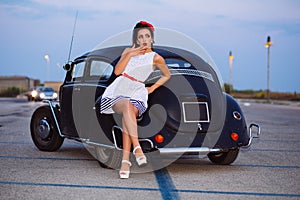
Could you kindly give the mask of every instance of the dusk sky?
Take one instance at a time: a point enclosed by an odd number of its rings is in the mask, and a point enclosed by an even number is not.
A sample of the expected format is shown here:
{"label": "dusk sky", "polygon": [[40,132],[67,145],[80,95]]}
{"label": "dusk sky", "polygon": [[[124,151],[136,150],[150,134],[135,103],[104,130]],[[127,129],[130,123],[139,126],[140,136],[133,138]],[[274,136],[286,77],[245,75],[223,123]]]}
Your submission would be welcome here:
{"label": "dusk sky", "polygon": [[65,73],[62,66],[67,60],[76,12],[78,10],[78,18],[75,32],[71,60],[91,50],[100,43],[108,38],[121,32],[131,30],[138,21],[143,20],[150,22],[157,28],[165,28],[174,30],[194,39],[198,43],[202,45],[211,56],[218,67],[224,82],[229,82],[229,51],[233,52],[233,85],[235,89],[267,89],[267,50],[264,46],[269,34],[273,43],[270,50],[270,90],[281,92],[300,92],[300,0],[272,0],[268,1],[260,0],[245,1],[231,0],[222,1],[212,0],[125,0],[112,0],[108,1],[88,0],[0,0],[0,49],[1,53],[0,76],[20,75],[44,81],[63,81]]}

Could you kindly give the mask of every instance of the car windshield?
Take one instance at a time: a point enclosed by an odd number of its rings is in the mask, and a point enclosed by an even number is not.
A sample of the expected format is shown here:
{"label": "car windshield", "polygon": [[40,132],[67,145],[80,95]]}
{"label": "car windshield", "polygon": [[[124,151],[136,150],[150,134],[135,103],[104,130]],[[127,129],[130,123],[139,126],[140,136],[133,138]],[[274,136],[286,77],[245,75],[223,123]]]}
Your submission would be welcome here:
{"label": "car windshield", "polygon": [[44,87],[39,89],[41,90],[39,91],[46,92],[53,92],[54,90],[50,87]]}

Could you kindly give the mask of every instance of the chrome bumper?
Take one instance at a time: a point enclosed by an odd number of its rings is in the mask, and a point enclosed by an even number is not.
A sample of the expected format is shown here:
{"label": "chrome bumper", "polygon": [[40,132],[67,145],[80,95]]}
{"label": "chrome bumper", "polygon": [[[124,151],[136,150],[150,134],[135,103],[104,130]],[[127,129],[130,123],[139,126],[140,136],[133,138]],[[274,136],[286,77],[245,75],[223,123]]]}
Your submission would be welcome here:
{"label": "chrome bumper", "polygon": [[[172,148],[164,147],[163,148],[159,148],[157,149],[160,153],[161,155],[174,154],[194,153],[207,154],[213,152],[220,152],[224,149],[219,148],[199,147],[176,147]],[[250,124],[249,129],[249,136],[250,138],[248,144],[244,146],[241,147],[246,148],[247,148],[251,146],[252,140],[254,138],[259,138],[260,132],[260,126],[256,124]],[[123,150],[118,147],[115,135],[115,129],[120,129],[122,132],[122,130],[120,127],[116,126],[114,126],[112,130],[112,132],[114,143],[115,148],[119,150]],[[151,147],[154,148],[154,145],[152,141],[148,139],[140,139],[140,141],[149,142]],[[257,129],[256,136],[253,136],[253,131],[254,127]]]}
{"label": "chrome bumper", "polygon": [[204,153],[206,154],[212,152],[219,152],[223,149],[216,148],[200,147],[191,147],[187,148],[181,147],[183,148],[160,148],[158,149],[160,153],[160,154],[164,155],[165,154],[175,154],[192,153]]}
{"label": "chrome bumper", "polygon": [[[204,153],[219,152],[223,150],[219,148],[198,147],[191,147],[189,148],[159,148],[160,154],[174,154],[193,153]],[[244,146],[241,147],[244,148],[248,148],[251,146],[253,138],[259,138],[261,131],[261,129],[259,125],[251,123],[249,127],[249,136],[250,138],[248,144]],[[254,129],[256,129],[256,132],[254,136],[254,133]]]}
{"label": "chrome bumper", "polygon": [[[256,124],[250,124],[249,129],[249,136],[250,138],[248,144],[244,146],[241,147],[243,148],[249,148],[251,146],[253,138],[259,138],[261,131],[260,126]],[[256,134],[257,135],[253,136],[253,129],[256,128],[257,130]]]}

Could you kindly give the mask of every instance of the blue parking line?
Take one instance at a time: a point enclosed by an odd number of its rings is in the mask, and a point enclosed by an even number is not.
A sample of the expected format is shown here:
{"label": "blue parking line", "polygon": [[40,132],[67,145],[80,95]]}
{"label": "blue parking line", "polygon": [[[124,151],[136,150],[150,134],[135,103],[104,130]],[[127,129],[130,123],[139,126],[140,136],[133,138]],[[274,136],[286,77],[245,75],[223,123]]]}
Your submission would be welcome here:
{"label": "blue parking line", "polygon": [[287,150],[273,149],[251,149],[253,148],[249,149],[249,151],[258,151],[273,152],[300,152],[300,150]]}
{"label": "blue parking line", "polygon": [[[280,149],[262,149],[254,148],[250,148],[248,149],[241,149],[241,152],[257,151],[266,152],[283,152],[296,153],[300,152],[300,150],[292,150],[286,149],[288,150]],[[6,144],[17,145],[21,145],[34,144],[31,142],[10,142],[0,141],[0,144]],[[75,143],[71,145],[69,146],[81,146],[83,147],[82,143]],[[277,141],[282,143],[287,142],[300,142],[299,140],[295,140],[297,141]],[[263,140],[264,142],[266,141],[270,141],[275,142],[278,140]],[[65,145],[65,147],[67,147],[70,145]]]}
{"label": "blue parking line", "polygon": [[18,156],[0,156],[0,160],[1,158],[6,159],[21,159],[38,160],[59,160],[76,161],[97,161],[96,159],[90,158],[61,158],[45,157],[34,157]]}
{"label": "blue parking line", "polygon": [[268,193],[250,192],[235,192],[227,191],[229,192],[224,191],[202,190],[187,190],[181,189],[183,190],[178,190],[179,192],[186,193],[201,193],[212,194],[229,195],[237,195],[254,196],[260,196],[277,197],[300,197],[300,194],[295,194],[277,193]]}
{"label": "blue parking line", "polygon": [[[0,141],[0,144],[6,144],[17,145],[21,144],[19,145],[30,145],[34,146],[34,143],[30,141],[27,142],[23,141],[16,142],[14,141],[9,141],[11,142],[7,141]],[[83,144],[79,142],[73,142],[75,143],[71,143],[67,144],[65,142],[63,146],[65,147],[72,146],[83,146]]]}
{"label": "blue parking line", "polygon": [[248,167],[252,167],[267,168],[274,168],[289,169],[299,169],[300,167],[300,166],[292,166],[276,165],[265,165],[249,164],[232,164],[228,166],[233,166]]}
{"label": "blue parking line", "polygon": [[47,183],[43,183],[25,182],[2,182],[4,181],[0,182],[0,185],[19,185],[30,186],[34,186],[53,187],[60,187],[77,188],[81,188],[100,189],[109,189],[126,190],[130,190],[151,191],[158,191],[158,189],[154,188],[143,188],[125,187],[109,186],[91,185],[83,185],[67,184],[63,184]]}
{"label": "blue parking line", "polygon": [[[179,193],[200,193],[205,194],[226,195],[233,195],[252,196],[256,196],[277,197],[300,197],[300,194],[277,193],[270,193],[248,192],[242,192],[224,191],[202,190],[195,190],[181,189],[179,190],[170,188],[169,194],[177,194],[174,196],[167,196],[167,193],[165,193],[164,199],[179,199],[178,194]],[[89,185],[85,185],[65,184],[45,183],[23,182],[6,182],[2,181],[1,180],[0,185],[15,185],[45,187],[60,187],[77,188],[98,189],[108,189],[121,190],[142,191],[161,191],[161,189],[153,188],[145,188],[123,187],[111,186]]]}
{"label": "blue parking line", "polygon": [[274,139],[258,139],[258,141],[263,142],[272,142],[287,143],[299,143],[300,141],[300,140],[288,140]]}
{"label": "blue parking line", "polygon": [[19,144],[25,145],[26,144],[34,144],[31,142],[10,142],[0,141],[0,144],[10,144],[14,145]]}
{"label": "blue parking line", "polygon": [[[35,157],[17,156],[0,156],[0,159],[18,159],[37,160],[43,160],[70,161],[97,161],[97,159],[93,158],[67,158],[47,157]],[[299,169],[300,167],[300,166],[295,165],[295,166],[274,165],[267,165],[249,164],[230,164],[232,165],[228,165],[228,167],[249,167],[266,168],[293,169]],[[171,178],[168,173],[167,170],[163,171],[155,172],[155,176],[156,175],[158,179],[162,182],[169,183],[167,184],[171,183]],[[176,164],[195,165],[194,163],[174,163]],[[159,175],[162,176],[161,181],[159,178],[159,176],[157,175],[156,174],[160,174]]]}
{"label": "blue parking line", "polygon": [[178,191],[173,183],[172,179],[168,172],[166,168],[161,168],[163,169],[157,170],[154,172],[156,180],[159,186],[159,190],[163,199],[166,200],[175,200],[180,199],[177,192]]}

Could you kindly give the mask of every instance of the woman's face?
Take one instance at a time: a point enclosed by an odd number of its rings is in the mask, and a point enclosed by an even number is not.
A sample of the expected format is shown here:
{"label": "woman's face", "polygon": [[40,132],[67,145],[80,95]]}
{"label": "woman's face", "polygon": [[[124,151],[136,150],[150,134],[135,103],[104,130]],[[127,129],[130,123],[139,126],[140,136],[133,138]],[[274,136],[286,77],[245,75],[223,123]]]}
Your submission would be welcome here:
{"label": "woman's face", "polygon": [[137,44],[141,46],[146,46],[150,48],[151,48],[153,40],[151,36],[150,30],[146,29],[147,28],[143,28],[139,30],[137,36]]}

